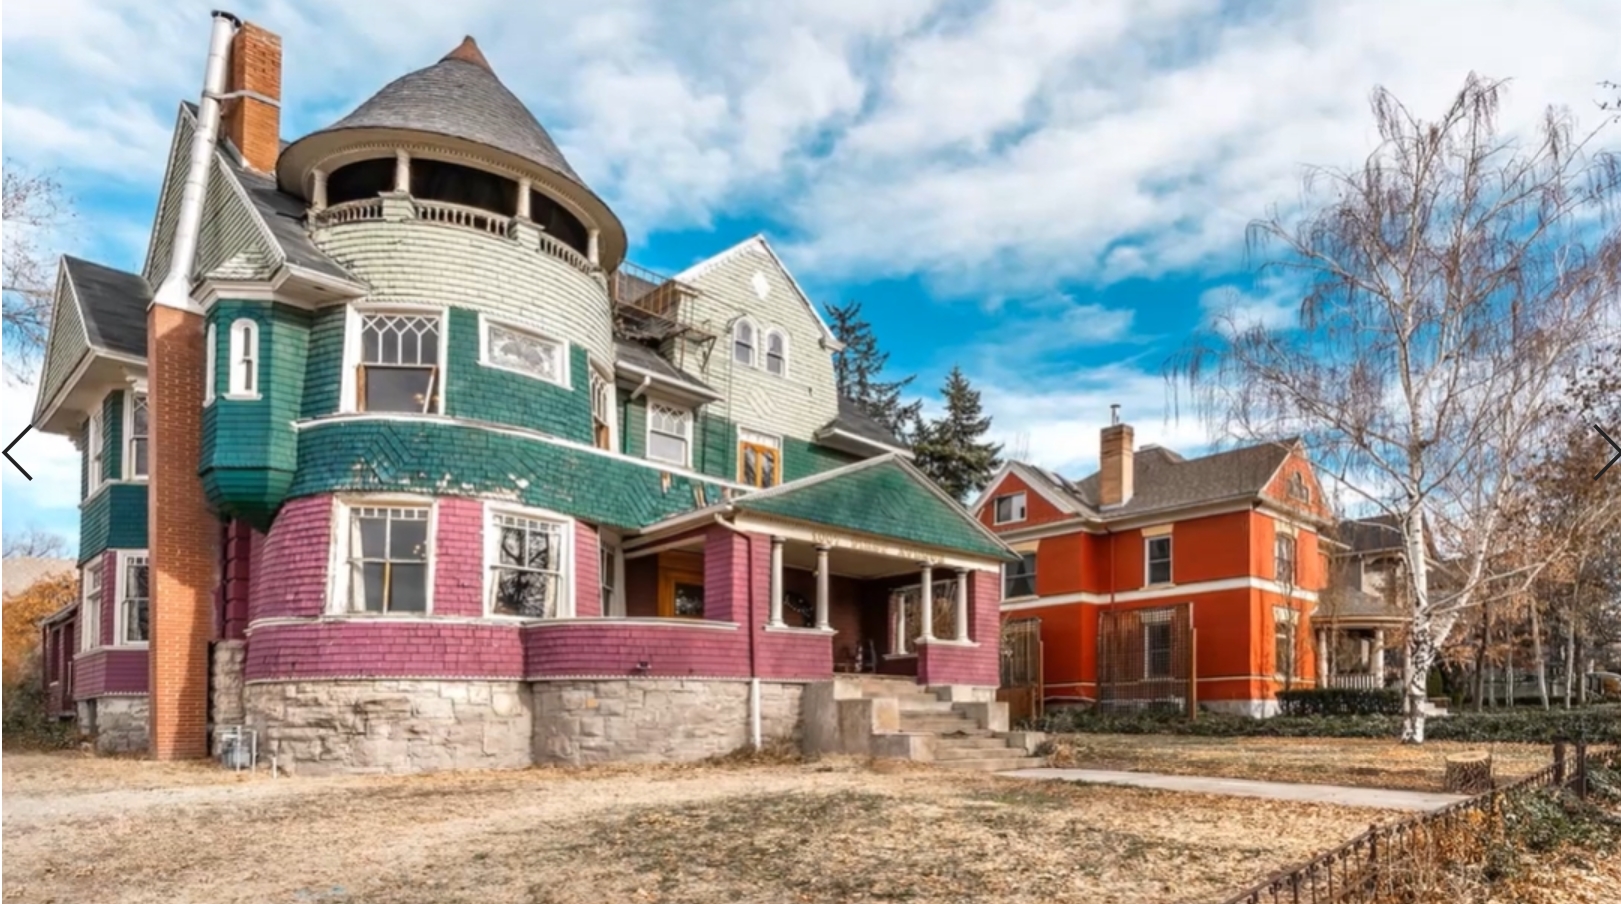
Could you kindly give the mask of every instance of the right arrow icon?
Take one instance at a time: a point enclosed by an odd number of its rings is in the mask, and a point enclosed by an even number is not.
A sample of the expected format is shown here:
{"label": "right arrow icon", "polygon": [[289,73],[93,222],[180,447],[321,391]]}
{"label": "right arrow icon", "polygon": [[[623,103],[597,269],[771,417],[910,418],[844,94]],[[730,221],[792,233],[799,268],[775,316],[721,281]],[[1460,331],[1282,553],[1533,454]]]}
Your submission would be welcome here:
{"label": "right arrow icon", "polygon": [[1595,476],[1595,480],[1602,476],[1605,472],[1619,460],[1621,460],[1621,444],[1619,444],[1606,433],[1602,428],[1595,424],[1594,429],[1616,450],[1616,454]]}

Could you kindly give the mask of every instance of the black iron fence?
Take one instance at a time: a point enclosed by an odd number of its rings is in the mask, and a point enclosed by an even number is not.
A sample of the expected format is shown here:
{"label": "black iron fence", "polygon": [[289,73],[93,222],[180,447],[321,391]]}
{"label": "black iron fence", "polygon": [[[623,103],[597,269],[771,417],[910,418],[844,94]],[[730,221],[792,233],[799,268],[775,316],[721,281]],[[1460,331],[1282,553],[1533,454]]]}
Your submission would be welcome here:
{"label": "black iron fence", "polygon": [[1501,807],[1508,801],[1552,787],[1566,788],[1585,798],[1588,792],[1590,762],[1602,761],[1614,766],[1621,764],[1621,747],[1592,752],[1581,742],[1568,751],[1566,745],[1556,745],[1552,764],[1508,785],[1428,813],[1385,826],[1376,825],[1354,839],[1303,864],[1285,870],[1226,900],[1223,904],[1365,904],[1392,899],[1419,884],[1440,864],[1470,854],[1469,847],[1488,843],[1501,826]]}

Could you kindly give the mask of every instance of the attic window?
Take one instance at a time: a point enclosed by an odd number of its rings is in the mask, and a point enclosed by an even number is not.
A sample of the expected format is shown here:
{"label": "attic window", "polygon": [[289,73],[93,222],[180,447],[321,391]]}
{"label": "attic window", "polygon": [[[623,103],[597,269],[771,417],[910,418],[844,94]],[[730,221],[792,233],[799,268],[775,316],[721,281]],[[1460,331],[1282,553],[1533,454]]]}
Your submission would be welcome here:
{"label": "attic window", "polygon": [[1027,515],[1026,505],[1027,499],[1025,492],[1016,493],[999,496],[994,499],[994,520],[997,525],[1024,521]]}
{"label": "attic window", "polygon": [[747,320],[741,320],[734,326],[734,360],[738,363],[753,367],[755,360],[756,332],[753,324]]}
{"label": "attic window", "polygon": [[787,364],[787,340],[784,334],[777,330],[770,330],[766,336],[766,364],[768,372],[777,376],[785,376]]}
{"label": "attic window", "polygon": [[1291,499],[1299,500],[1307,503],[1311,502],[1312,496],[1310,489],[1301,473],[1296,472],[1290,476],[1288,494]]}

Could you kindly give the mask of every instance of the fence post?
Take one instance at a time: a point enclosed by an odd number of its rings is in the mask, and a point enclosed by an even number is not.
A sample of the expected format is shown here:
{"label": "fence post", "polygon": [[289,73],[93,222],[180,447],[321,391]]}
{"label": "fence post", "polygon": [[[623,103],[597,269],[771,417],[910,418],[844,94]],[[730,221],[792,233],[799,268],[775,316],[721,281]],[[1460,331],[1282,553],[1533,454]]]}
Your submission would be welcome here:
{"label": "fence post", "polygon": [[1588,774],[1587,745],[1584,740],[1576,740],[1576,786],[1577,796],[1581,799],[1586,799],[1588,795]]}
{"label": "fence post", "polygon": [[1367,885],[1368,890],[1376,895],[1379,889],[1379,825],[1371,824],[1369,832],[1369,879]]}
{"label": "fence post", "polygon": [[1562,740],[1555,742],[1553,752],[1553,776],[1555,788],[1562,790],[1565,785],[1567,777],[1566,760],[1566,743]]}

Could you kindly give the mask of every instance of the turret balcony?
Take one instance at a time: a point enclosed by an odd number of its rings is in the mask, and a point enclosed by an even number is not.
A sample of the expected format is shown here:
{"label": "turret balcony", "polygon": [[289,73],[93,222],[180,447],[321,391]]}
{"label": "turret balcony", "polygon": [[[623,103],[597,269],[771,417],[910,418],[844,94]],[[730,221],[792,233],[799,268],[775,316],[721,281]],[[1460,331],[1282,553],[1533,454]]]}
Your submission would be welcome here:
{"label": "turret balcony", "polygon": [[601,268],[584,254],[526,219],[472,206],[446,201],[421,199],[409,195],[392,193],[343,202],[311,214],[316,229],[325,229],[360,223],[416,221],[482,233],[504,240],[515,242],[552,257],[589,276],[601,273]]}

